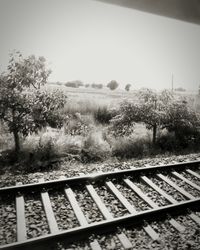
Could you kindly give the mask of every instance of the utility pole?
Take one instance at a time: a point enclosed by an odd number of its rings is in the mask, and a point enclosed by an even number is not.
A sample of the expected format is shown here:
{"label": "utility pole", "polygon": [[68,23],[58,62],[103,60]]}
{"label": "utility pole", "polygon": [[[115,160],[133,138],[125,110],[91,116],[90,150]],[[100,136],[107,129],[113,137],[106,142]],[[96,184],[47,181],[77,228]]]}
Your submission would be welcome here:
{"label": "utility pole", "polygon": [[172,83],[172,93],[174,90],[174,75],[172,73],[171,85]]}

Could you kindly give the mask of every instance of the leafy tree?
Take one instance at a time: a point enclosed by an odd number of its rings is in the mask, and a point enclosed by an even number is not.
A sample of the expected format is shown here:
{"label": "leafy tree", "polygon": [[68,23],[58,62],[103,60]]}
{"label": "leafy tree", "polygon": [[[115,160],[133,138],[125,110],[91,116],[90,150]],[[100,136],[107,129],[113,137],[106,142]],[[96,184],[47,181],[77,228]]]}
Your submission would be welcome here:
{"label": "leafy tree", "polygon": [[121,104],[120,108],[119,113],[112,121],[113,126],[120,131],[121,135],[131,133],[133,129],[135,123],[144,123],[148,129],[153,131],[152,140],[155,145],[157,132],[158,127],[163,128],[162,125],[163,117],[165,116],[167,105],[173,98],[170,92],[166,91],[166,90],[159,94],[149,89],[144,89],[139,92],[138,102],[125,102]]}
{"label": "leafy tree", "polygon": [[140,91],[139,96],[140,101],[141,121],[145,124],[147,129],[152,130],[153,134],[152,133],[152,138],[153,144],[155,144],[157,135],[157,132],[158,128],[162,129],[164,128],[163,123],[163,119],[166,115],[167,108],[174,98],[174,97],[170,91],[165,90],[160,93],[158,93],[152,90],[148,89],[144,89]]}
{"label": "leafy tree", "polygon": [[137,121],[136,117],[138,117],[139,118],[138,123],[140,120],[139,116],[135,115],[138,111],[138,107],[132,103],[126,101],[126,102],[121,103],[120,106],[119,110],[115,111],[115,113],[114,117],[110,120],[111,125],[109,128],[110,131],[109,132],[113,134],[113,135],[117,137],[120,136],[126,136],[130,135],[133,131],[134,125]]}
{"label": "leafy tree", "polygon": [[109,90],[114,90],[120,85],[116,82],[118,81],[113,80],[111,81],[107,84],[108,89],[109,88],[111,89]]}
{"label": "leafy tree", "polygon": [[15,145],[15,151],[17,154],[20,150],[20,134],[25,137],[30,133],[36,132],[47,125],[55,126],[61,126],[61,117],[59,114],[59,109],[65,105],[65,97],[61,92],[55,91],[53,93],[49,93],[45,90],[41,91],[40,88],[42,85],[46,84],[50,71],[46,69],[45,59],[42,57],[37,58],[34,56],[30,56],[24,59],[18,51],[14,54],[11,54],[7,72],[1,75],[0,80],[0,119],[7,125],[9,132],[13,134]]}
{"label": "leafy tree", "polygon": [[154,145],[156,143],[157,133],[158,129],[166,129],[170,132],[174,132],[176,140],[180,146],[188,145],[188,141],[197,142],[199,136],[200,120],[200,116],[188,105],[187,101],[183,100],[179,100],[174,97],[172,93],[166,90],[159,93],[153,91],[149,89],[144,89],[139,92],[138,97],[138,102],[134,102],[126,101],[121,104],[117,114],[111,121],[112,126],[111,129],[118,135],[122,136],[131,134],[133,131],[135,123],[144,123],[147,129],[152,130],[152,141]]}
{"label": "leafy tree", "polygon": [[125,87],[125,90],[128,91],[130,90],[131,84],[127,84]]}
{"label": "leafy tree", "polygon": [[185,141],[189,140],[193,137],[198,133],[198,128],[200,125],[200,116],[188,105],[187,101],[183,100],[178,100],[180,101],[174,101],[169,104],[166,113],[165,117],[163,117],[163,126],[170,132],[174,132],[177,141],[184,143]]}

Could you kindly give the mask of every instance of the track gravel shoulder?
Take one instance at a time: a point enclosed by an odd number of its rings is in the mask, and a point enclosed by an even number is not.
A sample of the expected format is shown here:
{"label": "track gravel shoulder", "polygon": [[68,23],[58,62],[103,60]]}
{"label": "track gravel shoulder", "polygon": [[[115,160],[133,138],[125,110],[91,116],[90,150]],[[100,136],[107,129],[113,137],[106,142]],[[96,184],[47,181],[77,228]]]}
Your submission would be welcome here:
{"label": "track gravel shoulder", "polygon": [[[63,160],[60,164],[56,164],[52,166],[47,169],[40,169],[34,172],[29,172],[23,169],[19,166],[13,166],[1,167],[0,172],[0,187],[15,185],[16,182],[22,182],[23,184],[39,182],[37,180],[44,177],[45,181],[58,179],[62,176],[68,177],[77,176],[81,173],[86,174],[91,173],[95,173],[99,171],[107,172],[109,171],[113,171],[116,169],[129,169],[133,166],[137,168],[139,167],[143,167],[146,165],[150,165],[169,164],[175,162],[183,162],[187,160],[189,161],[200,160],[200,153],[198,154],[193,154],[176,156],[176,155],[168,157],[164,156],[161,156],[153,158],[146,158],[138,160],[120,161],[116,159],[112,159],[108,161],[103,163],[101,162],[97,163],[85,164],[75,161],[67,161]],[[200,173],[200,166],[194,170],[198,173]]]}

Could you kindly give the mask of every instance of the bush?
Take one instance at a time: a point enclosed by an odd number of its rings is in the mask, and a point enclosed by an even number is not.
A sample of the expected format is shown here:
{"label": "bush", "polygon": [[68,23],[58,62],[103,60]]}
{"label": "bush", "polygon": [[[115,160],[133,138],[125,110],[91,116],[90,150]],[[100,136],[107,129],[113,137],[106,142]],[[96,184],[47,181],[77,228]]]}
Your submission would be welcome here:
{"label": "bush", "polygon": [[162,135],[158,138],[157,139],[156,146],[163,151],[167,151],[171,152],[176,151],[180,148],[180,146],[174,135],[174,133],[168,133],[163,135]]}
{"label": "bush", "polygon": [[81,136],[62,135],[60,135],[56,141],[55,143],[56,151],[59,156],[65,156],[69,154],[76,155],[80,154],[81,151],[83,146],[83,137]]}
{"label": "bush", "polygon": [[21,154],[25,157],[24,158],[25,161],[29,161],[31,163],[37,164],[37,162],[39,162],[48,161],[58,156],[57,153],[55,142],[56,140],[56,136],[51,134],[50,132],[45,132],[47,133],[40,132],[40,135],[38,136],[34,135],[27,137],[22,146],[22,150]]}
{"label": "bush", "polygon": [[65,134],[72,135],[82,135],[84,136],[88,134],[93,128],[93,122],[94,124],[93,118],[90,117],[92,116],[83,116],[79,113],[74,114],[76,115],[70,116],[70,117],[64,127]]}
{"label": "bush", "polygon": [[112,151],[112,155],[121,158],[130,158],[141,157],[149,153],[150,142],[146,139],[140,138],[133,139],[126,137],[122,137],[117,139],[113,142]]}
{"label": "bush", "polygon": [[102,132],[92,132],[85,139],[82,151],[81,158],[83,162],[91,162],[100,161],[104,160],[110,156],[111,156],[111,150],[110,146],[107,141],[104,140],[104,137]]}
{"label": "bush", "polygon": [[167,132],[169,133],[160,136],[157,140],[156,146],[163,151],[175,152],[179,152],[185,150],[193,151],[199,148],[200,142],[200,133],[198,132],[197,132],[191,137],[187,137],[183,136],[182,138],[177,138],[173,132],[171,133]]}
{"label": "bush", "polygon": [[177,101],[173,102],[168,106],[166,114],[163,118],[163,126],[170,132],[174,132],[176,139],[179,143],[184,145],[187,146],[188,142],[189,142],[199,134],[198,129],[200,125],[200,117],[189,105],[186,100],[180,100],[182,101]]}
{"label": "bush", "polygon": [[101,124],[109,124],[111,119],[112,119],[112,115],[113,116],[111,111],[109,110],[108,109],[105,105],[104,107],[99,107],[94,113],[94,117],[97,122]]}
{"label": "bush", "polygon": [[46,139],[40,138],[38,146],[37,146],[35,151],[35,155],[37,158],[37,160],[43,161],[47,161],[57,156],[56,151],[56,149],[53,138],[49,137],[51,138],[44,138]]}

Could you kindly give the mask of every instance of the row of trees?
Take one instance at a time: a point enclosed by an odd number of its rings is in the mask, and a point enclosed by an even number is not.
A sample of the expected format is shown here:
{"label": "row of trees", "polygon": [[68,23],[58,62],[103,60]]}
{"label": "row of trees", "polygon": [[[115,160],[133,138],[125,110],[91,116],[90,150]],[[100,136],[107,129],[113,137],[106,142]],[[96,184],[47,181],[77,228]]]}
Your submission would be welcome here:
{"label": "row of trees", "polygon": [[[71,87],[75,88],[84,87],[84,85],[87,89],[89,87],[97,89],[101,89],[105,86],[102,84],[98,84],[94,83],[90,84],[88,83],[84,84],[83,82],[79,80],[74,80],[76,81],[70,81],[65,83],[64,85],[67,87]],[[114,90],[118,88],[119,84],[116,80],[112,80],[106,85],[110,90]],[[177,87],[179,88],[175,88],[174,91],[179,92],[186,92],[186,89],[185,89],[181,87]],[[124,88],[127,92],[130,91],[131,85],[132,84],[126,84]],[[56,82],[57,85],[62,85],[62,83],[60,82]]]}
{"label": "row of trees", "polygon": [[129,102],[127,101],[121,104],[120,108],[116,116],[112,119],[112,123],[114,127],[117,134],[123,135],[127,135],[133,132],[135,122],[136,123],[141,123],[145,124],[146,128],[152,131],[152,141],[154,145],[156,142],[157,134],[158,130],[162,130],[165,129],[170,132],[174,132],[175,136],[177,140],[189,139],[197,133],[200,125],[200,118],[198,114],[189,106],[186,100],[182,99],[177,100],[171,92],[166,90],[160,93],[157,93],[149,89],[141,90],[138,97],[139,102]]}
{"label": "row of trees", "polygon": [[[66,87],[70,87],[77,88],[85,86],[86,88],[91,87],[97,89],[101,89],[103,88],[103,84],[98,84],[94,83],[90,84],[85,84],[81,81],[78,80],[74,81],[70,81],[64,84]],[[114,90],[118,88],[119,84],[117,81],[113,80],[112,80],[106,85],[110,90]],[[126,91],[130,91],[131,85],[132,84],[126,84],[125,89]],[[62,84],[58,82],[56,84],[60,85]]]}
{"label": "row of trees", "polygon": [[65,84],[66,87],[69,87],[78,88],[82,86],[84,86],[83,82],[78,80],[74,81],[70,81],[66,83]]}

